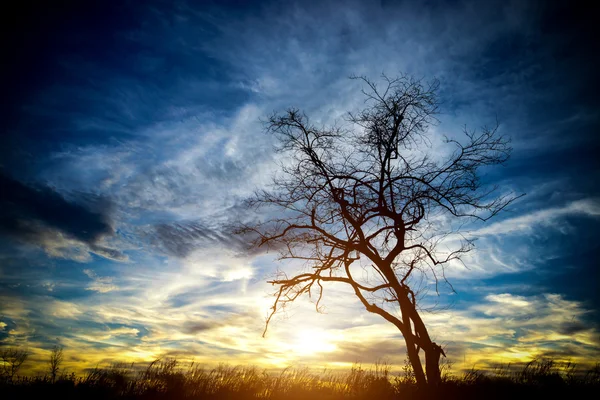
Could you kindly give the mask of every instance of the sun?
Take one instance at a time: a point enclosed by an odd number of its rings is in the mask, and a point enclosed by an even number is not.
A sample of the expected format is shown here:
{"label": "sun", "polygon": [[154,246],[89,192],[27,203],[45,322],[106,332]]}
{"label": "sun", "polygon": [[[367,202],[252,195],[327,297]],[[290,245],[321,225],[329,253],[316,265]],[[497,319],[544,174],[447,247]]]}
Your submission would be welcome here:
{"label": "sun", "polygon": [[314,329],[304,329],[299,331],[294,335],[294,339],[290,345],[293,352],[299,355],[313,355],[319,353],[326,353],[335,351],[337,347],[333,342],[333,337],[324,330]]}

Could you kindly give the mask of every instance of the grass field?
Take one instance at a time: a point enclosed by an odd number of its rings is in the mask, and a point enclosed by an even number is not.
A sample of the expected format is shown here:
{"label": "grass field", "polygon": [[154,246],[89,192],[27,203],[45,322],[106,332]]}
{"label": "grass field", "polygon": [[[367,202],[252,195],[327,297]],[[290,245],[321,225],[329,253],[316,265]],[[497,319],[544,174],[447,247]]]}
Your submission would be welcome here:
{"label": "grass field", "polygon": [[376,365],[370,368],[364,368],[358,365],[346,372],[312,372],[307,368],[289,368],[276,372],[268,373],[255,367],[233,366],[222,365],[210,370],[197,365],[180,365],[175,359],[157,360],[142,368],[132,364],[126,365],[117,363],[107,368],[95,368],[78,377],[74,374],[60,376],[53,380],[50,375],[36,377],[4,376],[0,385],[0,398],[5,399],[168,399],[381,399],[494,399],[517,397],[522,398],[554,398],[590,395],[600,389],[600,363],[590,370],[580,370],[569,364],[558,365],[550,360],[533,361],[516,369],[506,366],[487,373],[472,370],[460,376],[445,375],[442,385],[433,389],[418,389],[407,367],[400,374],[392,374],[386,365]]}

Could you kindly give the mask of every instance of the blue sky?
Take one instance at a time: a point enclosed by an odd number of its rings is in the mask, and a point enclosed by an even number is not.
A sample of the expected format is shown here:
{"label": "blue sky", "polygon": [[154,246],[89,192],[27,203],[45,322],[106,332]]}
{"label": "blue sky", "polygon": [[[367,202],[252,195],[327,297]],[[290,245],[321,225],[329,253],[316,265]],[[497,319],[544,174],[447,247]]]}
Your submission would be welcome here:
{"label": "blue sky", "polygon": [[252,363],[269,367],[299,364],[334,367],[383,359],[400,366],[405,356],[400,335],[376,316],[367,314],[345,289],[333,287],[325,296],[326,314],[317,314],[307,299],[274,321],[266,338],[260,338],[271,300],[266,280],[278,268],[296,268],[276,262],[276,254],[244,252],[240,239],[227,233],[227,225],[245,216],[241,201],[269,181],[277,166],[272,137],[264,133],[260,119],[291,106],[301,108],[317,123],[330,124],[363,105],[359,82],[347,79],[351,75],[411,74],[440,80],[441,120],[430,132],[435,144],[443,134],[456,137],[465,125],[476,129],[499,121],[501,132],[512,137],[513,156],[506,166],[485,172],[485,182],[526,195],[495,219],[469,233],[478,237],[477,248],[466,260],[469,270],[455,265],[448,273],[457,293],[427,296],[426,304],[440,303],[439,311],[424,315],[437,342],[444,344],[458,369],[546,356],[583,363],[598,360],[600,345],[597,240],[600,212],[599,173],[597,45],[591,13],[570,8],[568,3],[447,1],[409,2],[155,2],[74,3],[60,8],[25,7],[12,16],[4,43],[11,61],[2,66],[1,80],[5,95],[0,118],[0,346],[26,346],[32,354],[27,369],[40,370],[53,345],[65,346],[66,365],[73,371],[116,360],[143,362],[165,354],[203,362]]}

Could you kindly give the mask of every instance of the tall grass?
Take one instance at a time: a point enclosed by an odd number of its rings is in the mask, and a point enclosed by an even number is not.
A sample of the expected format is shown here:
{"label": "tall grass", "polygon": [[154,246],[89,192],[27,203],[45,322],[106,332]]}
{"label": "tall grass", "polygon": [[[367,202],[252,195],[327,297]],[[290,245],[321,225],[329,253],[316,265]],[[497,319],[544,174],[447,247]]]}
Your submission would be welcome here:
{"label": "tall grass", "polygon": [[588,391],[597,392],[600,387],[600,364],[587,371],[578,371],[572,364],[558,365],[550,360],[533,361],[517,369],[507,365],[486,373],[472,369],[458,378],[447,374],[439,388],[425,390],[417,388],[408,365],[397,375],[391,375],[389,365],[379,364],[366,369],[357,364],[349,371],[341,373],[332,371],[312,372],[307,368],[287,368],[275,373],[270,373],[251,366],[235,366],[223,365],[210,369],[194,364],[182,365],[175,359],[158,359],[144,367],[131,364],[116,363],[106,368],[95,368],[80,376],[64,374],[54,381],[50,375],[35,377],[18,377],[0,382],[0,396],[4,399],[39,398],[74,399],[175,399],[333,399],[408,399],[437,398],[441,399],[502,398],[513,396],[537,398],[541,397],[578,396]]}

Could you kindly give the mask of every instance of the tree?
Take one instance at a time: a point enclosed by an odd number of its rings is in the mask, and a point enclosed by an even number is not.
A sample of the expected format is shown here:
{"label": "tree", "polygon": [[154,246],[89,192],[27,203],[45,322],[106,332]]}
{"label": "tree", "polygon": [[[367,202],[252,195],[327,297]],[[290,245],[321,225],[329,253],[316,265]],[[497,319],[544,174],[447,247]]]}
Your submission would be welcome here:
{"label": "tree", "polygon": [[20,368],[27,358],[29,354],[27,350],[20,349],[16,348],[2,348],[0,351],[0,359],[2,362],[1,376],[11,381],[13,380],[17,373]]}
{"label": "tree", "polygon": [[[465,130],[465,141],[444,138],[453,151],[445,158],[430,156],[429,127],[434,123],[438,108],[438,82],[425,83],[406,75],[393,79],[383,76],[384,86],[380,87],[366,77],[354,77],[364,83],[365,108],[356,114],[349,113],[345,126],[319,127],[311,123],[307,116],[294,108],[282,114],[275,113],[265,122],[267,131],[278,138],[277,150],[287,155],[281,166],[281,174],[275,177],[269,189],[257,191],[248,201],[248,206],[269,208],[274,216],[265,221],[243,225],[239,232],[256,234],[253,245],[278,249],[282,260],[294,259],[306,261],[307,269],[291,277],[280,271],[270,283],[277,287],[274,303],[266,322],[265,333],[274,314],[304,294],[316,297],[316,307],[319,312],[325,284],[338,283],[349,285],[367,311],[379,315],[398,328],[404,339],[418,385],[436,385],[440,380],[439,361],[445,350],[432,340],[421,317],[419,282],[433,281],[437,292],[438,283],[447,283],[444,268],[473,248],[473,241],[461,236],[456,222],[466,219],[486,220],[494,216],[518,197],[513,194],[498,194],[498,187],[488,187],[480,181],[480,167],[505,163],[511,151],[508,139],[498,134],[498,125],[491,129],[485,127],[479,132]],[[460,243],[444,253],[440,248],[456,242]],[[363,268],[363,273],[357,274],[357,268]]]}
{"label": "tree", "polygon": [[50,375],[52,382],[55,382],[59,371],[63,361],[63,348],[55,344],[51,352],[48,366]]}

